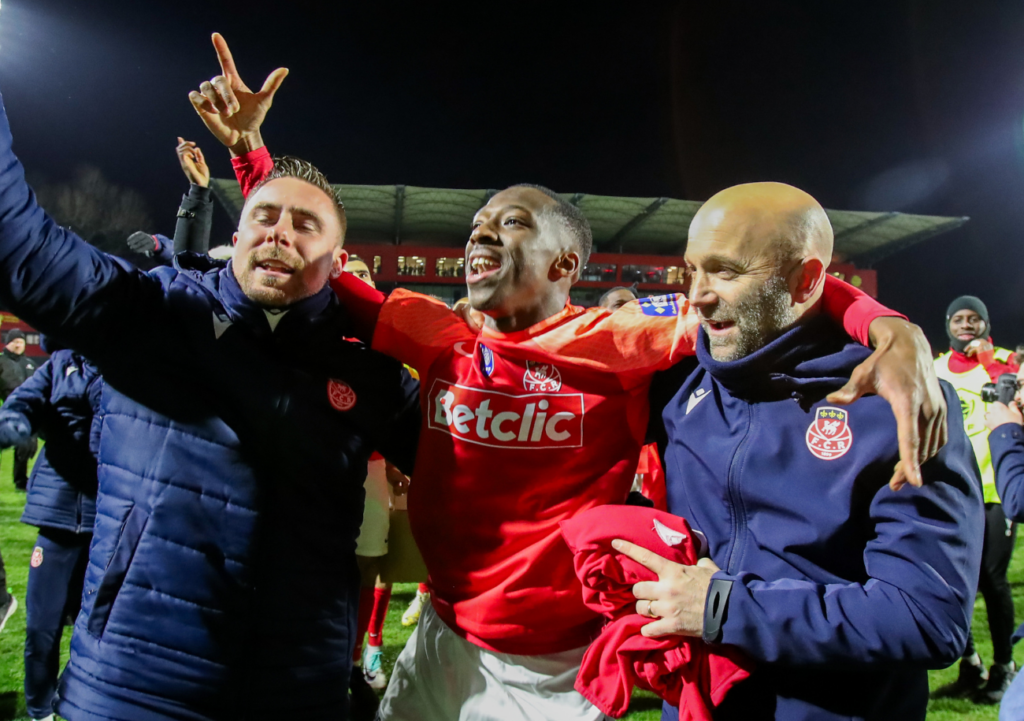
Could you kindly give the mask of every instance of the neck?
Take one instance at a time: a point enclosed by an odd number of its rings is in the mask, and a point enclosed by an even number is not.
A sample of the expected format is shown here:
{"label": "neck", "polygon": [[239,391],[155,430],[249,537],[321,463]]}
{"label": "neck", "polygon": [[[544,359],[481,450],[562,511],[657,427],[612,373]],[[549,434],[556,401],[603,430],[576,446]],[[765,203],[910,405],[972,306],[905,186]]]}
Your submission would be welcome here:
{"label": "neck", "polygon": [[550,296],[541,300],[537,305],[505,315],[493,315],[485,312],[485,326],[489,329],[503,333],[509,333],[524,330],[557,314],[563,310],[568,300],[566,296]]}

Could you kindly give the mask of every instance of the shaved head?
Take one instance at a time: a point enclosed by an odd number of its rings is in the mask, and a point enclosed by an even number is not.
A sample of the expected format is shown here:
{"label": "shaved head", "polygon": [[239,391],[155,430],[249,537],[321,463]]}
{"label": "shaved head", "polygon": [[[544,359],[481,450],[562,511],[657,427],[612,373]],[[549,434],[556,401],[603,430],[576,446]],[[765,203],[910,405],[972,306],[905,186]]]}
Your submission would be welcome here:
{"label": "shaved head", "polygon": [[740,244],[744,252],[765,251],[781,263],[807,257],[817,258],[827,265],[832,256],[834,237],[832,227],[824,209],[811,195],[793,186],[774,182],[760,182],[733,186],[717,193],[702,206],[692,220],[689,235],[691,239],[696,235],[709,235]]}
{"label": "shaved head", "polygon": [[691,222],[686,253],[686,264],[693,277],[690,296],[709,339],[713,356],[720,360],[735,360],[759,349],[808,314],[816,312],[823,289],[825,271],[831,259],[834,236],[826,212],[814,198],[800,189],[781,183],[765,182],[739,185],[721,191],[704,203]]}

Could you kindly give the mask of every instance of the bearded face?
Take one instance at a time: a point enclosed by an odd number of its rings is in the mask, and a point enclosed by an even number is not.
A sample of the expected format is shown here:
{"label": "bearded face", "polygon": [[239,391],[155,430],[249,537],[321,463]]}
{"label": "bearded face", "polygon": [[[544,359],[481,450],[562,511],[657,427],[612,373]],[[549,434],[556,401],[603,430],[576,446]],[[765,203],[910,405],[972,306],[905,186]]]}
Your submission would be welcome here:
{"label": "bearded face", "polygon": [[733,361],[747,356],[768,344],[796,321],[797,317],[787,281],[779,275],[774,275],[762,283],[752,284],[732,300],[718,299],[716,303],[698,308],[698,316],[708,338],[713,359],[723,362]]}

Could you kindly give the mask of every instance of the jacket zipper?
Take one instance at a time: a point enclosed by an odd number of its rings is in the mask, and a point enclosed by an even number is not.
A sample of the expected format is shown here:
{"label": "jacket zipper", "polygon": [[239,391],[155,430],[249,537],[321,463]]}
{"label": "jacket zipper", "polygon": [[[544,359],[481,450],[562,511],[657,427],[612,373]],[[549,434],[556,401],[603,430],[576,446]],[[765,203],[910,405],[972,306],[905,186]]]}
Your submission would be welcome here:
{"label": "jacket zipper", "polygon": [[740,493],[736,476],[736,465],[744,450],[751,433],[752,421],[752,408],[744,403],[747,416],[747,427],[743,437],[737,447],[730,464],[727,482],[727,493],[731,508],[732,542],[725,570],[730,574],[735,573],[732,565],[736,555],[736,550],[739,545],[741,529],[745,527],[746,518],[739,499]]}

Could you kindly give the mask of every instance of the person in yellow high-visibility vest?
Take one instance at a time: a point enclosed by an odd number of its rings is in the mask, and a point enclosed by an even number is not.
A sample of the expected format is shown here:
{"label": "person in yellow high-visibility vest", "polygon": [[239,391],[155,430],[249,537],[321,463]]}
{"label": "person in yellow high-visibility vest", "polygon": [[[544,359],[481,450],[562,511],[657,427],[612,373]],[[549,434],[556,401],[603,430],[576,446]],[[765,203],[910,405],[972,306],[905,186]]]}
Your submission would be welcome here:
{"label": "person in yellow high-visibility vest", "polygon": [[1002,373],[1017,373],[1018,367],[1013,351],[992,346],[991,326],[986,305],[975,296],[963,296],[951,302],[946,315],[950,349],[935,360],[936,374],[955,388],[961,403],[965,429],[972,443],[982,479],[986,513],[985,536],[979,589],[985,599],[993,648],[993,666],[988,672],[974,646],[973,637],[969,637],[956,682],[940,690],[939,695],[972,696],[977,703],[998,703],[1014,672],[1011,639],[1014,629],[1014,608],[1007,573],[1016,537],[1016,525],[1005,516],[996,489],[986,426],[984,420],[990,405],[982,400],[981,392],[984,385],[995,381]]}

